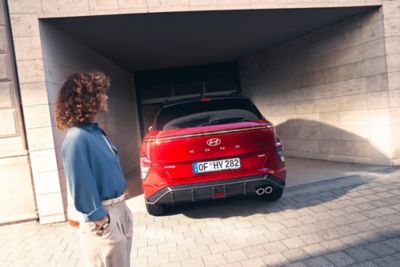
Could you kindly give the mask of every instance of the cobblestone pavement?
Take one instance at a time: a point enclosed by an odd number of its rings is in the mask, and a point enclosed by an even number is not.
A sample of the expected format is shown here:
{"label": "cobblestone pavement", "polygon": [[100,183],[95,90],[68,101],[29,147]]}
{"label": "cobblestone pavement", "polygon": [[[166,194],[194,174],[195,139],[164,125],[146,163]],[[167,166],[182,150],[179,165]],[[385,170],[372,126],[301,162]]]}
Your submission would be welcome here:
{"label": "cobblestone pavement", "polygon": [[[269,266],[400,266],[400,169],[388,169],[362,176],[354,176],[288,188],[280,201],[270,203],[254,198],[240,198],[180,205],[163,217],[153,217],[146,214],[141,195],[127,201],[134,214],[134,244],[132,252],[133,266]],[[35,223],[26,223],[0,227],[0,266],[80,266],[77,231],[64,223],[41,226]]]}

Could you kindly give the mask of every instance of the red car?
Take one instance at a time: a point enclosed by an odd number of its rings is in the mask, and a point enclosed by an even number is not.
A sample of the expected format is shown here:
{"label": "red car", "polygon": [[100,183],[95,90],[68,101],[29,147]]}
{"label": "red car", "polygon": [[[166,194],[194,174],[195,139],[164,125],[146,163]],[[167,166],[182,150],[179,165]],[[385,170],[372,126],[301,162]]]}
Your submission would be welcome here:
{"label": "red car", "polygon": [[286,173],[282,144],[276,134],[273,124],[266,120],[250,100],[242,96],[230,95],[231,96],[200,97],[167,102],[162,105],[149,132],[144,138],[141,151],[141,169],[142,185],[148,213],[154,215],[162,215],[165,211],[165,205],[180,202],[187,202],[210,199],[216,199],[242,195],[257,195],[272,201],[280,198],[285,185]]}

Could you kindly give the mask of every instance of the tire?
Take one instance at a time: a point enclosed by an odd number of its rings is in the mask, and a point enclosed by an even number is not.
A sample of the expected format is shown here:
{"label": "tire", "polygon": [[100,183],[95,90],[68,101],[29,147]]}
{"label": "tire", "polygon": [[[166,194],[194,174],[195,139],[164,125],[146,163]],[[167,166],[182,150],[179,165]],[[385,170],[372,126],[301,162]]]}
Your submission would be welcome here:
{"label": "tire", "polygon": [[262,197],[263,198],[267,201],[275,201],[281,198],[281,197],[283,193],[283,188],[278,187],[274,187],[272,193],[268,194],[263,194]]}
{"label": "tire", "polygon": [[150,204],[146,203],[146,209],[149,214],[155,216],[160,216],[164,214],[165,212],[165,206],[161,204]]}

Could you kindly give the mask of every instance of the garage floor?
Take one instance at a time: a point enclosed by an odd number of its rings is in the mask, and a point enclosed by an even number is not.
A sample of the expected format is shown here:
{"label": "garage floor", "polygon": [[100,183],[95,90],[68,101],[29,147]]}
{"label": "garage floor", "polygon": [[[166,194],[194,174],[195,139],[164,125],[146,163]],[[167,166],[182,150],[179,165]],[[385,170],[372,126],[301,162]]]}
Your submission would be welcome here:
{"label": "garage floor", "polygon": [[368,172],[386,169],[391,167],[385,166],[369,165],[361,164],[337,162],[318,160],[294,158],[290,158],[286,157],[287,174],[287,178],[286,182],[288,187],[319,181],[322,181],[342,177],[357,175],[361,176],[367,174]]}
{"label": "garage floor", "polygon": [[[141,195],[128,199],[127,204],[132,209],[134,224],[134,232],[131,256],[132,265],[136,267],[180,267],[193,266],[197,267],[220,266],[240,267],[295,266],[307,267],[318,266],[400,266],[400,169],[396,168],[374,171],[375,167],[361,165],[339,164],[329,162],[289,159],[288,164],[290,170],[298,175],[289,175],[289,184],[312,181],[311,179],[350,175],[344,178],[314,183],[310,185],[291,186],[278,202],[266,202],[256,198],[245,197],[193,203],[178,206],[165,216],[157,217],[149,216],[145,210],[144,200]],[[30,222],[0,227],[0,258],[1,266],[83,266],[79,256],[78,231],[64,223],[41,225],[34,222]]]}
{"label": "garage floor", "polygon": [[[337,178],[357,175],[362,176],[374,171],[377,171],[389,168],[391,167],[386,166],[371,165],[337,162],[319,160],[295,158],[286,157],[287,175],[286,186],[290,187],[319,181],[323,181]],[[133,197],[142,194],[140,183],[140,170],[138,169],[132,174],[128,176],[128,184],[129,191],[128,196]]]}

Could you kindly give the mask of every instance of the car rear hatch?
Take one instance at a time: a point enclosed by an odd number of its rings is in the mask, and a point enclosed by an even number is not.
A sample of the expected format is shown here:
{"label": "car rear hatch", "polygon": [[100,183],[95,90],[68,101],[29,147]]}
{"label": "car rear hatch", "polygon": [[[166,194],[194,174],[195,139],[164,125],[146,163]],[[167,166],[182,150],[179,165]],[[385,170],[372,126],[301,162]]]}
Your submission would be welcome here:
{"label": "car rear hatch", "polygon": [[275,136],[273,128],[270,123],[263,120],[256,121],[231,123],[226,124],[206,126],[192,128],[161,131],[154,140],[152,159],[158,162],[167,175],[168,179],[177,181],[185,179],[193,179],[200,178],[208,180],[238,177],[251,170],[262,169],[269,154],[275,153]]}

